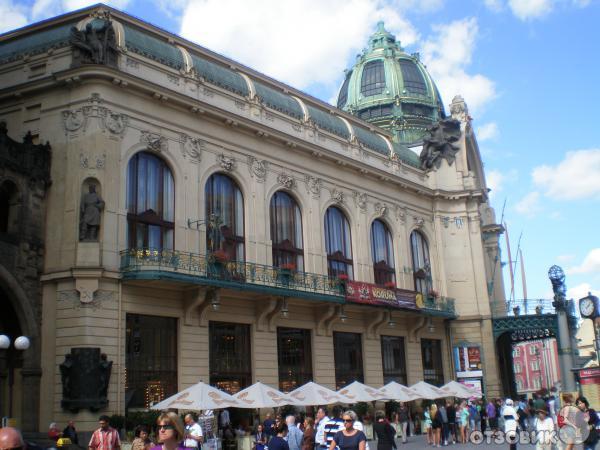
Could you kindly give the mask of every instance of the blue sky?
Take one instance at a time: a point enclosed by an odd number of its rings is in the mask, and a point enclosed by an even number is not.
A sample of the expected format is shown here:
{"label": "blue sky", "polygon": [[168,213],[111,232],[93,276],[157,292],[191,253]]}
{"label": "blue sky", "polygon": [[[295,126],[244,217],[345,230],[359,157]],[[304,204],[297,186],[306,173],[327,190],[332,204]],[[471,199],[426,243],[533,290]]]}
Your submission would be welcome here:
{"label": "blue sky", "polygon": [[[331,103],[343,78],[343,69],[350,67],[379,20],[384,20],[389,31],[397,35],[408,52],[420,52],[439,87],[446,107],[456,93],[466,98],[476,129],[494,205],[499,219],[506,199],[505,219],[510,229],[514,255],[521,232],[529,298],[548,298],[552,295],[546,272],[552,264],[560,264],[567,272],[568,295],[577,299],[591,290],[600,296],[600,113],[600,63],[597,32],[600,25],[600,0],[153,0],[116,0],[108,3],[218,52]],[[0,32],[94,3],[81,0],[44,0],[26,1],[0,0]],[[516,297],[522,298],[519,278]],[[511,288],[505,272],[507,296]]]}

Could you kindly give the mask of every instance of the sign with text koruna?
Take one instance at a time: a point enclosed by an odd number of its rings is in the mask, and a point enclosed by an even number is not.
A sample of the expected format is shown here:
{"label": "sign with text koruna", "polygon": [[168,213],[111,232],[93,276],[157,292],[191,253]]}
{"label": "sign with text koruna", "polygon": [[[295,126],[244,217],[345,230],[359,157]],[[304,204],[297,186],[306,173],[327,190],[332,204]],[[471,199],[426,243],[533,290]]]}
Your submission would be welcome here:
{"label": "sign with text koruna", "polygon": [[418,309],[416,303],[416,292],[408,290],[400,289],[388,288],[373,284],[353,281],[346,282],[346,300],[349,302],[385,306],[394,308],[411,309]]}

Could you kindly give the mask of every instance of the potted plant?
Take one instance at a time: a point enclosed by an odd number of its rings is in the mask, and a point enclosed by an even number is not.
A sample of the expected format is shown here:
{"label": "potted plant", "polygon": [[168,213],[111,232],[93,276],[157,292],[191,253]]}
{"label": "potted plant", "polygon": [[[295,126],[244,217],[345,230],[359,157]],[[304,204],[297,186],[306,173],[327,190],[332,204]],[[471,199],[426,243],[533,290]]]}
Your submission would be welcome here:
{"label": "potted plant", "polygon": [[279,268],[278,273],[278,277],[281,282],[286,285],[288,285],[290,280],[292,276],[292,272],[296,270],[296,265],[292,263],[283,263]]}
{"label": "potted plant", "polygon": [[428,293],[428,297],[431,298],[435,299],[439,297],[439,292],[434,289],[430,289]]}
{"label": "potted plant", "polygon": [[222,264],[228,261],[229,259],[229,255],[224,250],[220,249],[213,252],[212,252],[211,256],[212,262],[216,263],[220,263]]}
{"label": "potted plant", "polygon": [[396,283],[392,281],[389,281],[384,284],[384,286],[385,288],[390,289],[395,289],[396,287]]}

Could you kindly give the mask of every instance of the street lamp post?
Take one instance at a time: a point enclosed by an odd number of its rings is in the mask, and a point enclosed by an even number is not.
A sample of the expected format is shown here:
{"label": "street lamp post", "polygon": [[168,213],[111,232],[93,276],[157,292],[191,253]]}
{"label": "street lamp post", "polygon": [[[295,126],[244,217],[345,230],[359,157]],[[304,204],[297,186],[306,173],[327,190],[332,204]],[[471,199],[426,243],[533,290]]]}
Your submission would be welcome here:
{"label": "street lamp post", "polygon": [[[14,357],[7,357],[8,369],[8,385],[9,389],[8,396],[8,416],[12,418],[13,412],[13,396],[14,374],[15,364],[16,362]],[[18,351],[26,351],[30,346],[30,339],[25,336],[19,336],[14,340],[13,345],[14,349]],[[4,350],[8,351],[10,349],[11,341],[9,337],[5,335],[0,335],[0,350]]]}

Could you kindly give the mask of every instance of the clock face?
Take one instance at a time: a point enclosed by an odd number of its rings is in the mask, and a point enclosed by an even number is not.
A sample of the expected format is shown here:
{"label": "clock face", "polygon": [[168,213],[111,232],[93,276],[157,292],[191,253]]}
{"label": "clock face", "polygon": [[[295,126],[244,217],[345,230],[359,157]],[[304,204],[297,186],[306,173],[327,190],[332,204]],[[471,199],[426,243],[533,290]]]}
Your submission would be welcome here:
{"label": "clock face", "polygon": [[579,307],[580,305],[580,311],[582,316],[587,317],[589,317],[593,315],[595,310],[595,305],[593,300],[589,298],[586,298],[581,301]]}

